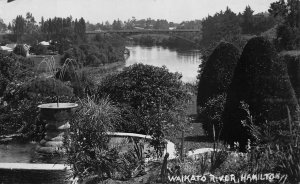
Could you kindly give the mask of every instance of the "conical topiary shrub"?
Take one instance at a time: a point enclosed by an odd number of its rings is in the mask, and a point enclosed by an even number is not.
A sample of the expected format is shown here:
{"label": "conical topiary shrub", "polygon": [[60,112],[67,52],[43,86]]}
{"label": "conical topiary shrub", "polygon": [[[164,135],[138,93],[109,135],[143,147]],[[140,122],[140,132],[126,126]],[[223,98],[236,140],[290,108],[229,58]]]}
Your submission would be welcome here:
{"label": "conical topiary shrub", "polygon": [[232,76],[237,63],[240,56],[239,51],[232,43],[221,42],[215,49],[209,57],[200,79],[198,87],[197,106],[201,106],[205,104],[210,97],[218,95],[226,92],[228,87],[231,82]]}
{"label": "conical topiary shrub", "polygon": [[[218,118],[212,118],[216,112],[215,111],[219,112],[223,105],[223,101],[220,101],[220,95],[224,96],[227,90],[232,78],[233,73],[240,56],[239,50],[231,43],[221,42],[215,49],[209,57],[202,74],[199,82],[198,89],[197,103],[198,111],[198,118],[203,124],[203,128],[209,136],[213,131],[212,124],[216,126],[220,125],[220,123],[216,122]],[[209,99],[215,102],[208,102]],[[214,100],[215,97],[219,100]],[[214,113],[212,116],[210,112]],[[214,128],[219,128],[218,126]],[[210,106],[207,108],[205,107]]]}
{"label": "conical topiary shrub", "polygon": [[239,141],[241,148],[244,148],[250,136],[247,130],[241,123],[241,120],[246,120],[246,112],[240,108],[241,100],[248,104],[251,113],[255,119],[254,124],[259,125],[268,122],[285,119],[286,118],[286,107],[288,106],[291,111],[294,118],[296,119],[299,108],[295,95],[295,93],[291,85],[285,64],[278,57],[272,44],[267,40],[261,37],[256,37],[249,40],[243,51],[239,62],[236,67],[230,87],[228,92],[224,112],[222,118],[224,125],[222,136],[225,142],[232,144]]}

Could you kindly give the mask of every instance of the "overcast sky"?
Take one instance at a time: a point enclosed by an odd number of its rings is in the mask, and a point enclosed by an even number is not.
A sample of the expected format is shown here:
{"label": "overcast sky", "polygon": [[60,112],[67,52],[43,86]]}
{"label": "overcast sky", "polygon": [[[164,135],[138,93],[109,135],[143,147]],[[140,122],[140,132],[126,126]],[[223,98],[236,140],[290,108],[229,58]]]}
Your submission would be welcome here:
{"label": "overcast sky", "polygon": [[245,9],[246,5],[250,5],[255,12],[255,13],[264,12],[268,10],[270,3],[277,0],[16,0],[8,4],[6,0],[0,0],[0,17],[7,23],[14,19],[17,15],[21,15],[25,16],[26,12],[31,12],[38,22],[40,21],[40,17],[48,18],[56,16],[61,17],[66,17],[70,15],[74,18],[78,18],[82,17],[86,20],[92,23],[103,22],[107,20],[111,22],[115,19],[119,19],[123,21],[132,18],[133,16],[137,19],[147,18],[158,19],[166,19],[174,22],[179,23],[185,20],[190,20],[201,19],[205,17],[209,14],[212,15],[221,10],[225,10],[227,6],[236,13],[241,12]]}

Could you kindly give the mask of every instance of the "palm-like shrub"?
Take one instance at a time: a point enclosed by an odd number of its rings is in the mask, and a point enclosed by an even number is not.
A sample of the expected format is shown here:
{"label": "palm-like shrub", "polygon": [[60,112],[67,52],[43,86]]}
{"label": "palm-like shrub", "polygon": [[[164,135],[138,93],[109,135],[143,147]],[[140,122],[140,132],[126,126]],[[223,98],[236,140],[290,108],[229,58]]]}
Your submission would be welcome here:
{"label": "palm-like shrub", "polygon": [[112,174],[116,171],[118,167],[117,163],[118,157],[117,149],[113,148],[109,148],[108,143],[109,139],[106,132],[114,130],[114,126],[120,119],[120,114],[118,108],[111,104],[108,99],[100,99],[97,103],[92,99],[89,98],[84,100],[79,103],[79,107],[76,111],[75,116],[71,121],[71,125],[69,137],[66,137],[64,146],[65,145],[67,152],[67,163],[72,165],[73,175],[82,179],[91,176],[95,175],[100,178],[107,177],[112,177]]}
{"label": "palm-like shrub", "polygon": [[241,124],[241,120],[246,119],[246,114],[240,107],[240,102],[243,101],[249,105],[249,108],[255,120],[256,125],[261,126],[268,120],[268,122],[281,120],[286,118],[286,106],[288,106],[291,111],[293,119],[297,119],[299,107],[287,72],[286,65],[278,57],[272,44],[262,37],[255,37],[248,42],[243,51],[239,62],[236,67],[232,81],[227,96],[223,117],[224,128],[222,135],[226,142],[232,144],[239,141],[242,148],[246,145],[247,141],[250,137],[248,130]]}

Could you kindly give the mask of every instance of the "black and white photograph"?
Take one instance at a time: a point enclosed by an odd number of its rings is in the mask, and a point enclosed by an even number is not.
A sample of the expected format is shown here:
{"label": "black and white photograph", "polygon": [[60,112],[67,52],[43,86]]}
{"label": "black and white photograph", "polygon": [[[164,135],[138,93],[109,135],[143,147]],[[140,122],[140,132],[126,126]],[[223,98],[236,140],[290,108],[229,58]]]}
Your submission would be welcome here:
{"label": "black and white photograph", "polygon": [[0,184],[282,184],[300,184],[300,0],[0,0]]}

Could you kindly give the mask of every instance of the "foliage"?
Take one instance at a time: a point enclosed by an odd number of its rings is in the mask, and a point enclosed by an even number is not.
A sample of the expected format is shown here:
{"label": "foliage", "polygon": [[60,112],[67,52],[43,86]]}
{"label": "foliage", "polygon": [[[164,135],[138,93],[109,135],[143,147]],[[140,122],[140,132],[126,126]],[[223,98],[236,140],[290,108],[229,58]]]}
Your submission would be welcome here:
{"label": "foliage", "polygon": [[[27,83],[16,80],[9,83],[2,98],[0,98],[0,135],[15,134],[21,134],[23,139],[20,141],[32,140],[39,141],[43,137],[44,129],[44,125],[38,117],[39,111],[37,106],[42,103],[48,103],[53,102],[53,98],[47,96],[43,96],[38,94],[34,95],[29,95],[24,89]],[[61,101],[65,102],[69,102],[69,99],[61,98]]]}
{"label": "foliage", "polygon": [[167,131],[174,133],[175,130],[182,130],[183,125],[186,121],[186,117],[184,111],[185,102],[190,98],[183,86],[178,73],[171,73],[164,67],[156,67],[148,65],[138,64],[134,64],[134,65],[127,67],[121,72],[115,75],[106,77],[100,85],[97,92],[98,98],[105,96],[109,96],[111,100],[117,103],[120,107],[124,121],[121,127],[117,128],[117,130],[128,132],[147,134],[153,135],[156,148],[162,143],[162,139],[166,136]]}
{"label": "foliage", "polygon": [[44,46],[40,44],[35,44],[30,47],[30,52],[35,54],[38,55],[42,55],[47,54],[47,48]]}
{"label": "foliage", "polygon": [[22,44],[19,44],[18,46],[17,44],[13,51],[16,55],[20,55],[21,56],[26,57],[27,53],[27,52]]}
{"label": "foliage", "polygon": [[70,136],[65,138],[65,145],[67,152],[67,163],[71,165],[72,167],[74,177],[78,177],[81,179],[95,175],[101,178],[106,177],[112,177],[112,174],[117,170],[118,166],[117,159],[119,158],[118,153],[116,148],[109,148],[108,143],[109,139],[106,133],[114,130],[114,125],[120,120],[120,113],[117,107],[112,104],[107,98],[98,100],[97,102],[89,98],[81,101],[79,107],[76,111],[75,115],[71,121]]}
{"label": "foliage", "polygon": [[67,58],[75,59],[77,63],[80,67],[89,66],[93,66],[95,67],[115,62],[122,61],[124,60],[124,50],[125,48],[123,39],[119,38],[119,36],[115,35],[107,37],[104,37],[100,35],[96,35],[95,39],[89,42],[81,44],[77,46],[74,46],[64,52],[64,54],[61,60],[61,63],[64,63]]}
{"label": "foliage", "polygon": [[226,97],[226,93],[231,82],[234,71],[240,55],[238,49],[233,45],[229,43],[221,42],[215,49],[209,57],[201,75],[198,86],[197,100],[198,118],[202,123],[204,129],[209,136],[213,138],[213,125],[219,137],[219,133],[222,127],[221,119],[220,117],[224,109],[224,105]]}
{"label": "foliage", "polygon": [[287,68],[290,80],[293,87],[295,91],[296,96],[298,100],[298,103],[300,103],[300,56],[287,54],[285,54],[281,56],[281,59],[287,64]]}
{"label": "foliage", "polygon": [[[219,139],[220,135],[223,125],[221,118],[222,114],[224,110],[224,106],[226,99],[226,94],[224,93],[213,97],[209,98],[206,103],[202,106],[200,106],[198,110],[198,114],[200,118],[199,121],[201,121],[203,125],[202,124],[203,128],[208,136],[212,138]],[[215,131],[215,136],[214,134]]]}
{"label": "foliage", "polygon": [[227,7],[227,8],[224,12],[222,11],[218,13],[217,13],[213,16],[209,16],[203,20],[202,25],[202,36],[201,45],[203,46],[207,46],[211,43],[214,42],[218,42],[222,40],[222,39],[226,39],[226,41],[230,41],[232,39],[236,39],[233,37],[237,37],[240,35],[241,29],[240,31],[239,21],[237,15],[233,12]]}
{"label": "foliage", "polygon": [[268,30],[269,29],[275,26],[275,20],[273,16],[269,16],[268,14],[264,13],[253,14],[254,12],[248,4],[245,9],[242,15],[241,16],[240,25],[242,29],[242,33],[247,34],[255,34],[257,35]]}
{"label": "foliage", "polygon": [[34,79],[24,86],[24,91],[28,93],[29,96],[35,95],[50,96],[73,96],[73,92],[72,89],[59,80],[58,80],[54,78],[48,78],[40,77]]}
{"label": "foliage", "polygon": [[273,16],[279,18],[280,20],[279,25],[277,29],[277,35],[276,42],[278,45],[278,49],[281,50],[285,49],[289,50],[299,48],[300,44],[300,39],[299,35],[300,29],[300,1],[298,0],[288,0],[287,2],[283,0],[279,0],[279,1],[272,3],[271,4],[269,11]]}
{"label": "foliage", "polygon": [[17,40],[21,38],[21,37],[25,32],[25,19],[20,15],[18,15],[14,21],[13,19],[13,31],[16,36],[17,36]]}
{"label": "foliage", "polygon": [[271,171],[278,172],[288,175],[288,179],[290,183],[296,183],[300,181],[300,162],[299,155],[300,151],[299,136],[300,136],[299,121],[293,121],[291,115],[289,108],[287,106],[287,118],[279,122],[273,122],[269,123],[269,125],[262,128],[254,125],[255,118],[250,113],[248,104],[242,104],[242,108],[246,111],[247,115],[247,119],[242,123],[249,128],[251,134],[255,139],[257,146],[251,149],[251,159],[248,161],[253,173],[259,171],[257,172]]}
{"label": "foliage", "polygon": [[273,121],[278,121],[283,119],[286,117],[284,113],[287,105],[291,110],[293,119],[297,119],[299,108],[295,94],[288,76],[286,66],[278,57],[274,48],[269,41],[261,37],[255,37],[248,42],[243,51],[239,62],[235,70],[231,84],[228,92],[222,119],[224,124],[223,135],[224,141],[233,145],[234,142],[239,142],[242,150],[247,143],[247,139],[249,139],[249,132],[241,125],[241,120],[245,119],[246,113],[240,109],[240,102],[243,101],[250,105],[250,110],[256,118],[255,125],[261,126],[266,123],[266,120]]}
{"label": "foliage", "polygon": [[202,72],[198,87],[197,100],[197,106],[203,106],[207,102],[208,98],[221,94],[227,91],[228,87],[231,82],[232,76],[240,55],[238,49],[234,45],[225,42],[221,42],[214,50],[208,59],[205,67]]}
{"label": "foliage", "polygon": [[121,153],[120,155],[119,166],[121,168],[120,171],[124,178],[121,179],[125,179],[132,178],[139,176],[138,175],[146,174],[144,173],[145,171],[145,159],[144,154],[145,156],[144,149],[144,142],[142,141],[135,140],[132,138],[130,139],[131,143],[134,144],[132,148],[131,146],[125,153]]}
{"label": "foliage", "polygon": [[75,20],[74,27],[75,36],[76,34],[81,40],[85,40],[86,38],[85,33],[86,29],[86,25],[85,20],[81,17],[78,22],[76,18]]}
{"label": "foliage", "polygon": [[0,92],[0,97],[2,96],[5,91],[7,85],[11,82],[15,80],[22,81],[26,81],[26,80],[34,75],[32,68],[33,68],[33,64],[31,60],[21,57],[19,57],[12,53],[8,53],[1,51],[0,54],[0,80],[1,85]]}

